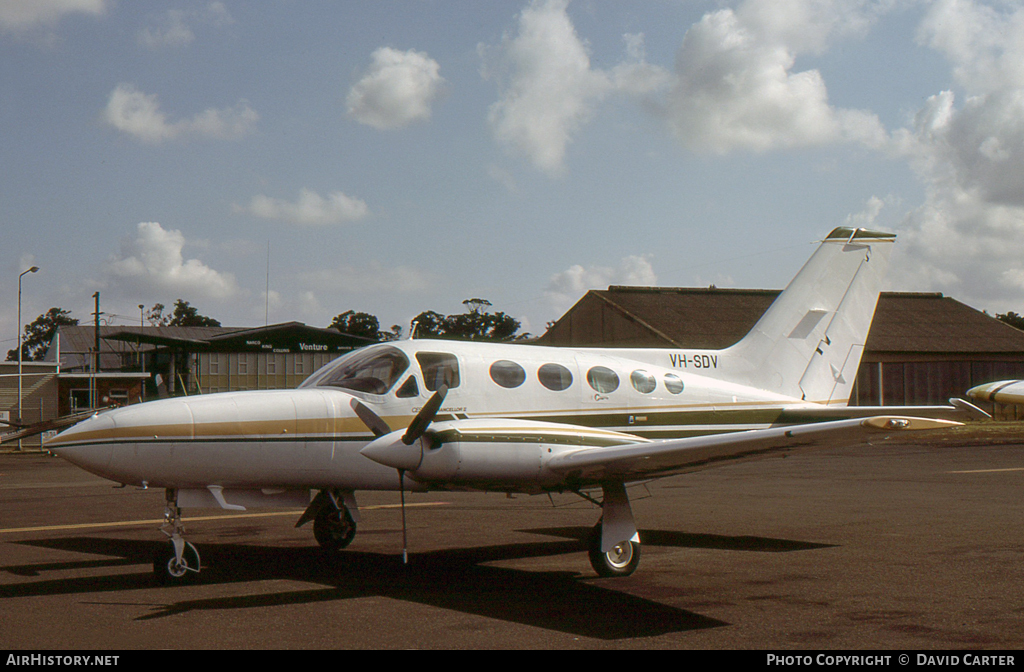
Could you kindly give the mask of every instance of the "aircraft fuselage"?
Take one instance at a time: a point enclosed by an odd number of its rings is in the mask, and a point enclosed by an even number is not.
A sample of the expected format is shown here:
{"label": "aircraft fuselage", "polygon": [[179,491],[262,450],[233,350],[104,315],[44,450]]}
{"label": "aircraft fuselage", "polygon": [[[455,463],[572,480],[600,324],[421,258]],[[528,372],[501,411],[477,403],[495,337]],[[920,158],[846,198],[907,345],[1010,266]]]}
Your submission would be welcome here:
{"label": "aircraft fuselage", "polygon": [[[101,413],[61,435],[57,444],[60,455],[99,475],[122,483],[170,488],[206,488],[212,483],[229,490],[258,488],[264,491],[318,488],[397,490],[395,470],[367,458],[359,452],[374,437],[350,407],[353,397],[368,406],[393,429],[404,428],[443,381],[450,387],[436,421],[492,418],[563,424],[648,438],[666,438],[768,427],[777,421],[783,409],[806,408],[815,404],[711,377],[738,375],[726,351],[635,350],[646,355],[645,359],[627,358],[602,350],[423,340],[411,340],[368,346],[324,366],[297,389],[230,392],[155,401]],[[543,473],[544,451],[554,455],[561,448],[555,439],[550,451],[541,444],[523,444],[512,462],[532,465],[521,474],[507,474],[505,488],[529,490],[559,487],[560,475]],[[409,489],[428,489],[431,483],[410,481]]]}

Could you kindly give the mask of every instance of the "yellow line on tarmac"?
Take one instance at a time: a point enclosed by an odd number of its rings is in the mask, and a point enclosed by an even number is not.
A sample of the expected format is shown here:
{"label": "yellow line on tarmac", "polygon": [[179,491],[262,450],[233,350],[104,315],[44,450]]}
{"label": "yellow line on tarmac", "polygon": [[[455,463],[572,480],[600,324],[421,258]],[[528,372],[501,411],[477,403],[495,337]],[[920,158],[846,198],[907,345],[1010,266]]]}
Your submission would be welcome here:
{"label": "yellow line on tarmac", "polygon": [[[0,529],[0,534],[43,531],[55,531],[93,528],[122,527],[164,524],[164,519],[154,519],[150,520],[121,521],[111,522],[44,526]],[[197,517],[183,517],[181,522],[189,522],[281,516],[295,516],[301,514],[302,510],[297,509],[290,511],[282,511],[261,513],[237,514]],[[374,506],[360,507],[359,511],[400,508],[400,504],[375,505]],[[407,508],[447,505],[447,502],[426,502],[420,503],[406,504]]]}
{"label": "yellow line on tarmac", "polygon": [[991,469],[976,470],[958,471],[952,471],[947,473],[956,474],[986,473],[1010,472],[1017,471],[1024,471],[1024,466],[1019,468],[1013,468]]}

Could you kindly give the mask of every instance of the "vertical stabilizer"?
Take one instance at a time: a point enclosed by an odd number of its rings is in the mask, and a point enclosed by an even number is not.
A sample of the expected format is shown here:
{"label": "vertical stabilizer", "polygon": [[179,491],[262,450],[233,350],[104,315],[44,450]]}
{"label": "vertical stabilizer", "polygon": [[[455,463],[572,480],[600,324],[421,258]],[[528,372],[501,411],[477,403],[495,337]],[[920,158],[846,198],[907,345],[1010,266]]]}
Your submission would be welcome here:
{"label": "vertical stabilizer", "polygon": [[842,227],[831,232],[796,276],[744,339],[729,349],[730,354],[744,358],[750,366],[750,385],[813,402],[845,405],[850,396],[895,238],[894,234]]}

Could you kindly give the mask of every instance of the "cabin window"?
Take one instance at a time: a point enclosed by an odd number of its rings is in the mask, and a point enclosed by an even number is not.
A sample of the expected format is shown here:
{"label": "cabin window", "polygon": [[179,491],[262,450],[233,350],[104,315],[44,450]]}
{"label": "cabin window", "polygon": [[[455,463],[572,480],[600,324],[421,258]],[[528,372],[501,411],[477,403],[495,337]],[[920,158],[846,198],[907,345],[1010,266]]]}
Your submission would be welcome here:
{"label": "cabin window", "polygon": [[399,350],[389,347],[383,348],[372,348],[356,352],[344,358],[336,360],[336,365],[323,373],[314,383],[318,386],[329,386],[353,391],[379,395],[384,394],[394,385],[410,365],[408,358]]}
{"label": "cabin window", "polygon": [[396,396],[400,398],[410,398],[419,396],[419,391],[417,382],[415,376],[410,376],[398,389],[396,392]]}
{"label": "cabin window", "polygon": [[565,367],[559,364],[549,363],[541,366],[538,371],[538,379],[543,386],[554,391],[562,391],[571,386],[573,379],[571,372]]}
{"label": "cabin window", "polygon": [[526,376],[525,369],[514,361],[504,360],[493,362],[489,370],[492,380],[497,384],[505,388],[511,389],[521,386],[525,380]]}
{"label": "cabin window", "polygon": [[587,380],[589,385],[596,391],[602,393],[609,393],[615,391],[619,385],[619,379],[616,373],[610,369],[602,366],[595,366],[590,369],[587,374]]}
{"label": "cabin window", "polygon": [[655,389],[657,384],[655,377],[646,371],[642,370],[636,370],[631,373],[630,380],[632,386],[638,391],[644,394],[651,394]]}
{"label": "cabin window", "polygon": [[678,394],[682,392],[684,388],[683,380],[674,374],[665,374],[664,381],[665,386],[668,391],[673,394]]}
{"label": "cabin window", "polygon": [[436,391],[443,383],[450,389],[460,386],[460,378],[457,358],[453,354],[443,353],[433,353],[421,352],[416,354],[416,358],[420,365],[423,374],[425,387],[430,391]]}

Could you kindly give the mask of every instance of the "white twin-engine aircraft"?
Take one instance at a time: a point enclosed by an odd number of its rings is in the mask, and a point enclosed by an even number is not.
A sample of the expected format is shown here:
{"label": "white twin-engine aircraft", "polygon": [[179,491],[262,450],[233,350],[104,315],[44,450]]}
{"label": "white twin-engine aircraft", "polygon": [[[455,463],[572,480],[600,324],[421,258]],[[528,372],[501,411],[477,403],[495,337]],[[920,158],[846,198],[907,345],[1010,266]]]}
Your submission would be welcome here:
{"label": "white twin-engine aircraft", "polygon": [[161,581],[187,580],[200,570],[199,552],[183,538],[181,507],[306,507],[296,526],[312,521],[315,538],[329,552],[351,543],[359,520],[356,490],[401,490],[404,516],[404,491],[464,490],[525,493],[572,492],[599,505],[602,513],[589,542],[591,562],[600,576],[631,575],[640,560],[640,541],[627,494],[627,484],[805,448],[867,443],[898,432],[955,425],[952,421],[889,414],[893,409],[847,407],[895,235],[859,229],[838,228],[831,232],[782,294],[741,342],[722,350],[556,348],[525,345],[419,340],[373,344],[330,362],[294,390],[232,392],[154,401],[100,413],[62,433],[46,445],[64,458],[89,471],[122,484],[166,488],[165,532],[171,540],[153,566]]}

